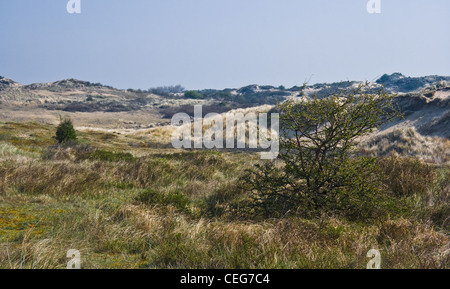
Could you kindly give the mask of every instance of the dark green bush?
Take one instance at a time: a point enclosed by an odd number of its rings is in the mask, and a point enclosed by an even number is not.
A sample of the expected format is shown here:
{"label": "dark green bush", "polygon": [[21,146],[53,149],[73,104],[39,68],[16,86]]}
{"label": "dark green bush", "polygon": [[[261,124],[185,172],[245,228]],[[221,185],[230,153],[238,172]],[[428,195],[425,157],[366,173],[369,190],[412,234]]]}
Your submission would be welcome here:
{"label": "dark green bush", "polygon": [[187,91],[184,93],[184,97],[190,99],[201,99],[205,97],[200,93],[198,91],[194,91],[190,90],[192,91]]}
{"label": "dark green bush", "polygon": [[58,142],[60,144],[72,142],[76,142],[77,141],[77,137],[76,132],[70,119],[64,119],[66,120],[62,120],[60,124],[58,125],[55,138]]}

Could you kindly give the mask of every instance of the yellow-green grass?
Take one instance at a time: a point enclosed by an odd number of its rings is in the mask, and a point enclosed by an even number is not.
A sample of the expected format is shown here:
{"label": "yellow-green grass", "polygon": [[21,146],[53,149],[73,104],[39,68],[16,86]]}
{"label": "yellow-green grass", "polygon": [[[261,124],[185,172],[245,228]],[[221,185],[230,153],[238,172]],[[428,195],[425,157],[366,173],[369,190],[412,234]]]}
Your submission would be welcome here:
{"label": "yellow-green grass", "polygon": [[132,153],[134,159],[76,157],[83,152],[83,148],[74,147],[60,153],[44,155],[54,143],[52,137],[56,128],[52,125],[5,123],[0,125],[0,154],[2,145],[5,151],[0,157],[0,268],[65,268],[68,261],[66,254],[70,248],[81,251],[82,268],[365,268],[368,261],[365,253],[373,248],[381,250],[383,268],[448,268],[450,247],[448,230],[444,221],[448,214],[447,182],[448,168],[441,169],[426,194],[404,197],[415,208],[406,215],[389,217],[371,222],[356,222],[333,216],[323,216],[313,219],[304,219],[296,216],[274,219],[235,218],[228,209],[229,204],[238,204],[249,195],[239,183],[240,176],[258,160],[258,155],[244,152],[185,151],[138,146],[129,143],[152,141],[150,136],[140,133],[126,135],[84,131],[77,133],[81,142],[114,153]]}

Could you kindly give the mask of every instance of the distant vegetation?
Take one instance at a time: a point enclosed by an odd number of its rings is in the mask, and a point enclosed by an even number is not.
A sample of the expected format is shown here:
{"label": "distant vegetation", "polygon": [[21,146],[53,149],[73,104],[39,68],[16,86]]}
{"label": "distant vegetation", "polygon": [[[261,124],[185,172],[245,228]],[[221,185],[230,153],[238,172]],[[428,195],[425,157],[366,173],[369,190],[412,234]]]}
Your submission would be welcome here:
{"label": "distant vegetation", "polygon": [[148,91],[155,94],[165,96],[172,94],[182,93],[186,90],[185,89],[184,87],[180,85],[175,85],[177,86],[165,86],[153,88],[149,89]]}
{"label": "distant vegetation", "polygon": [[[224,113],[234,109],[243,108],[251,105],[239,105],[231,103],[218,103],[220,104],[204,105],[202,107],[202,117],[203,117],[210,113]],[[179,113],[185,113],[194,118],[194,106],[190,105],[182,105],[177,107],[170,106],[172,107],[161,107],[159,110],[163,118],[172,118],[174,114]]]}
{"label": "distant vegetation", "polygon": [[427,86],[440,81],[450,81],[450,77],[437,76],[419,77],[407,77],[399,73],[394,73],[390,75],[385,74],[376,81],[376,83],[384,85],[387,88],[394,91],[403,92],[410,92]]}
{"label": "distant vegetation", "polygon": [[[252,85],[238,89],[230,89],[218,90],[214,89],[194,90],[190,90],[186,91],[182,86],[178,85],[177,86],[161,87],[149,89],[147,92],[170,98],[180,99],[207,100],[207,99],[238,104],[247,105],[276,104],[284,100],[287,96],[291,95],[290,91],[286,91],[285,86],[280,86],[277,88],[273,86],[262,86]],[[135,90],[127,90],[131,92]],[[294,91],[298,91],[295,88]]]}
{"label": "distant vegetation", "polygon": [[276,104],[285,100],[286,96],[292,95],[289,92],[273,90],[263,90],[264,87],[259,91],[255,89],[255,86],[249,86],[237,90],[236,93],[232,93],[232,90],[226,89],[221,91],[215,90],[187,91],[184,95],[185,98],[196,99],[213,99],[215,100],[233,102],[239,104],[249,104],[253,105],[272,104]]}
{"label": "distant vegetation", "polygon": [[194,91],[190,90],[192,91],[187,91],[184,93],[184,97],[190,99],[201,99],[205,98],[205,96],[199,92],[198,91]]}
{"label": "distant vegetation", "polygon": [[74,102],[57,106],[52,105],[52,106],[47,105],[46,108],[52,110],[60,110],[68,112],[95,112],[99,111],[106,112],[114,112],[133,111],[138,110],[142,108],[142,103],[135,101],[129,101],[124,103],[116,101],[104,101],[94,102],[94,98],[92,96],[87,98],[85,102]]}

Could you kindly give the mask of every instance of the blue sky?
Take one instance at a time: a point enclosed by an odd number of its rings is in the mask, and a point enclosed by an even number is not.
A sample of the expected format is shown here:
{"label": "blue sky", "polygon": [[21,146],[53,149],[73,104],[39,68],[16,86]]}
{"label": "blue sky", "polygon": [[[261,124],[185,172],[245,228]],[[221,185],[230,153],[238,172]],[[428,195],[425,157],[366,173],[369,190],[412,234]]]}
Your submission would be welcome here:
{"label": "blue sky", "polygon": [[263,84],[293,86],[310,79],[310,83],[349,80],[373,80],[385,73],[400,72],[408,76],[439,75],[450,75],[450,0],[381,0],[382,8],[381,14],[369,14],[366,10],[367,0],[122,0],[81,0],[82,14],[69,14],[66,10],[67,0],[0,0],[0,75],[25,83],[48,82],[68,78],[74,78],[107,84],[120,88],[148,88],[163,85],[181,84],[190,89],[238,87],[250,84]]}

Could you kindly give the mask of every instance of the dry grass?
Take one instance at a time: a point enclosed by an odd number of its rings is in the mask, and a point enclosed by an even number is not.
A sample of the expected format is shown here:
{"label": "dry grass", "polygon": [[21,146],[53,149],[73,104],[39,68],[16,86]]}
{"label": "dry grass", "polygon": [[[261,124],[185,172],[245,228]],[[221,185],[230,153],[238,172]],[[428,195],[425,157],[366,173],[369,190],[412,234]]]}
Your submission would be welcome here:
{"label": "dry grass", "polygon": [[[127,144],[126,139],[138,140],[146,135],[118,135],[111,137],[103,133],[83,132],[80,138],[94,144],[104,143],[100,148],[120,152],[131,152],[136,158],[129,160],[80,158],[84,154],[83,147],[71,147],[43,157],[53,128],[36,124],[27,126],[12,124],[0,127],[4,137],[8,126],[15,127],[14,138],[5,137],[0,142],[0,268],[65,268],[68,260],[65,255],[69,249],[78,249],[81,253],[83,268],[365,268],[368,261],[365,253],[374,247],[382,252],[382,268],[450,268],[450,239],[448,233],[448,169],[434,170],[430,181],[424,183],[424,189],[419,191],[412,189],[404,197],[405,202],[414,203],[413,210],[402,217],[383,219],[368,223],[351,222],[341,218],[329,216],[309,220],[296,217],[261,220],[239,220],[224,214],[229,204],[237,204],[248,195],[239,185],[239,176],[259,158],[249,153],[225,153],[205,151],[183,151],[135,147]],[[32,134],[37,143],[23,141]],[[402,166],[396,167],[413,174]]]}
{"label": "dry grass", "polygon": [[366,154],[378,156],[394,155],[415,157],[427,162],[437,164],[444,164],[450,162],[450,140],[444,138],[423,136],[417,132],[415,128],[411,127],[410,128],[400,129],[398,128],[377,134],[362,142],[360,146],[360,151]]}

